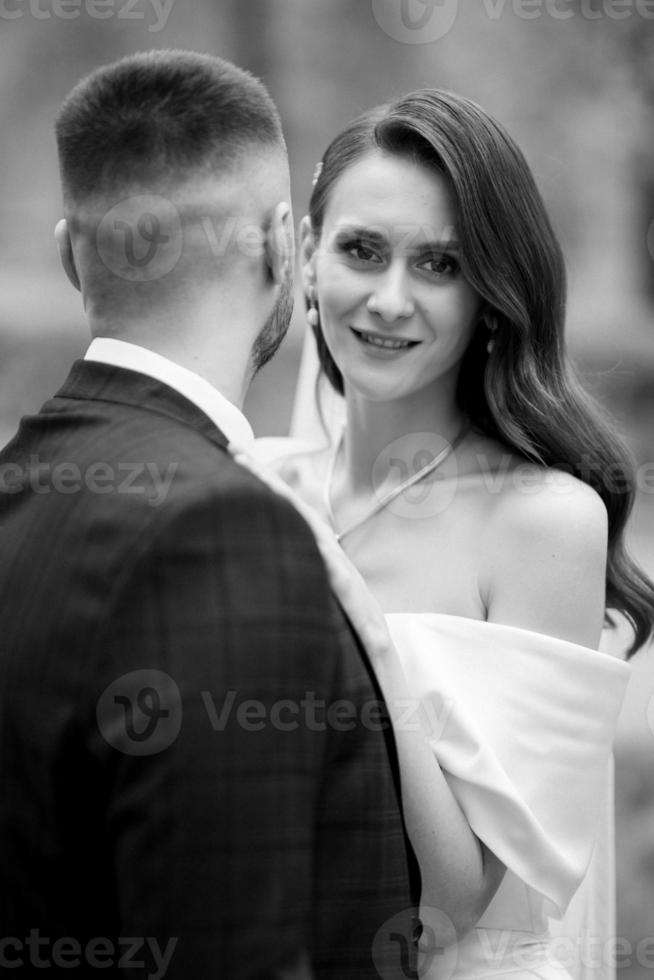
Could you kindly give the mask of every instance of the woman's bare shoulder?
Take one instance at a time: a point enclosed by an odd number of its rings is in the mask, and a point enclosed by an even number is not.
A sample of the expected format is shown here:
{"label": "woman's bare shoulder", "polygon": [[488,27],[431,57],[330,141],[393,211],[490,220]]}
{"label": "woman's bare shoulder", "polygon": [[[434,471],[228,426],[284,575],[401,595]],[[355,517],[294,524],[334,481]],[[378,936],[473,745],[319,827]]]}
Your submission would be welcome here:
{"label": "woman's bare shoulder", "polygon": [[550,533],[558,528],[564,534],[580,526],[588,530],[605,533],[607,522],[606,506],[595,489],[564,468],[542,466],[530,461],[509,447],[495,440],[482,436],[475,441],[470,455],[474,461],[462,475],[463,481],[467,477],[474,479],[476,486],[488,500],[486,515],[502,531],[514,530],[522,535],[543,526]]}
{"label": "woman's bare shoulder", "polygon": [[595,646],[603,619],[608,531],[608,520],[606,508],[599,494],[585,482],[563,469],[539,466],[519,458],[511,458],[502,481],[498,481],[495,495],[490,495],[482,537],[479,583],[489,614],[496,621],[531,629],[589,646]]}
{"label": "woman's bare shoulder", "polygon": [[579,541],[590,535],[593,539],[599,534],[602,538],[606,536],[608,519],[605,505],[596,490],[573,474],[561,468],[542,466],[522,459],[511,466],[497,496],[494,519],[501,531],[531,538],[544,534],[571,541]]}

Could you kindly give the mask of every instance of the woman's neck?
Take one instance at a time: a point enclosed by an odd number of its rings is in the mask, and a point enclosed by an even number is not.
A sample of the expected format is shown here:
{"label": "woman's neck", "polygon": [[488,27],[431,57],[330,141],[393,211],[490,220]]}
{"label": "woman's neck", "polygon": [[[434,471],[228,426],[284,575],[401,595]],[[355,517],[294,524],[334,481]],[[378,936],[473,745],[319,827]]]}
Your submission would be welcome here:
{"label": "woman's neck", "polygon": [[378,490],[381,484],[398,481],[398,475],[403,472],[412,474],[442,449],[445,444],[453,441],[465,425],[465,416],[457,404],[452,392],[431,386],[406,398],[385,402],[370,401],[350,390],[346,390],[346,429],[341,457],[341,475],[338,481],[345,494],[365,496]]}

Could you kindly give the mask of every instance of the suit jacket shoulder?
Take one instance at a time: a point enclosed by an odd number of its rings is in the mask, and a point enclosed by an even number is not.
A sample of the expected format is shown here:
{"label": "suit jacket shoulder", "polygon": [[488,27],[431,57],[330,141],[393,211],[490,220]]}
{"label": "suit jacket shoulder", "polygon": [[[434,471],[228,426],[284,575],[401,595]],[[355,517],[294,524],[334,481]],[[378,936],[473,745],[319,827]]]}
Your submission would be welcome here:
{"label": "suit jacket shoulder", "polygon": [[379,697],[367,663],[333,597],[311,532],[293,508],[230,458],[224,436],[175,393],[97,366],[84,370],[34,417],[25,419],[17,436],[0,456],[0,474],[15,484],[0,497],[0,776],[11,804],[0,812],[0,921],[5,935],[28,935],[35,922],[50,936],[99,937],[143,936],[172,951],[167,976],[275,977],[306,956],[318,978],[375,978],[379,961],[394,964],[384,975],[402,977],[396,915],[412,929],[406,845],[380,705],[377,724],[366,723],[365,706]]}

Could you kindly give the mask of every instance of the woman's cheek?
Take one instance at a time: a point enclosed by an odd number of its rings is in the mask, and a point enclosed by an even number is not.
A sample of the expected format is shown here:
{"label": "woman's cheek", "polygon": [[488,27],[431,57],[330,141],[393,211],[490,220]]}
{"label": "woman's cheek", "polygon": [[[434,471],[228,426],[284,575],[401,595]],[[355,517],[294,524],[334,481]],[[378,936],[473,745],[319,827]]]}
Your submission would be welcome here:
{"label": "woman's cheek", "polygon": [[322,307],[326,305],[331,309],[337,311],[346,311],[356,306],[364,294],[364,288],[357,275],[349,269],[333,265],[318,278],[319,295]]}

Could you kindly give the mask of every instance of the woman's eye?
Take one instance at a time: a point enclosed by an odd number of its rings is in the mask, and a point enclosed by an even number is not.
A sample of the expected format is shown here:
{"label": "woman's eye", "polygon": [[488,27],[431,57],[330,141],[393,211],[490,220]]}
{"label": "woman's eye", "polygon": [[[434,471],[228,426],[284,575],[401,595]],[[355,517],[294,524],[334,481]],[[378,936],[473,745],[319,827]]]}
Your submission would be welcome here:
{"label": "woman's eye", "polygon": [[445,255],[431,255],[424,259],[418,264],[419,268],[425,269],[428,272],[437,276],[454,276],[459,272],[460,268],[459,262],[455,258]]}
{"label": "woman's eye", "polygon": [[382,259],[378,251],[364,242],[359,241],[355,242],[351,242],[343,244],[343,251],[350,257],[359,262],[367,263],[371,262],[380,263]]}

